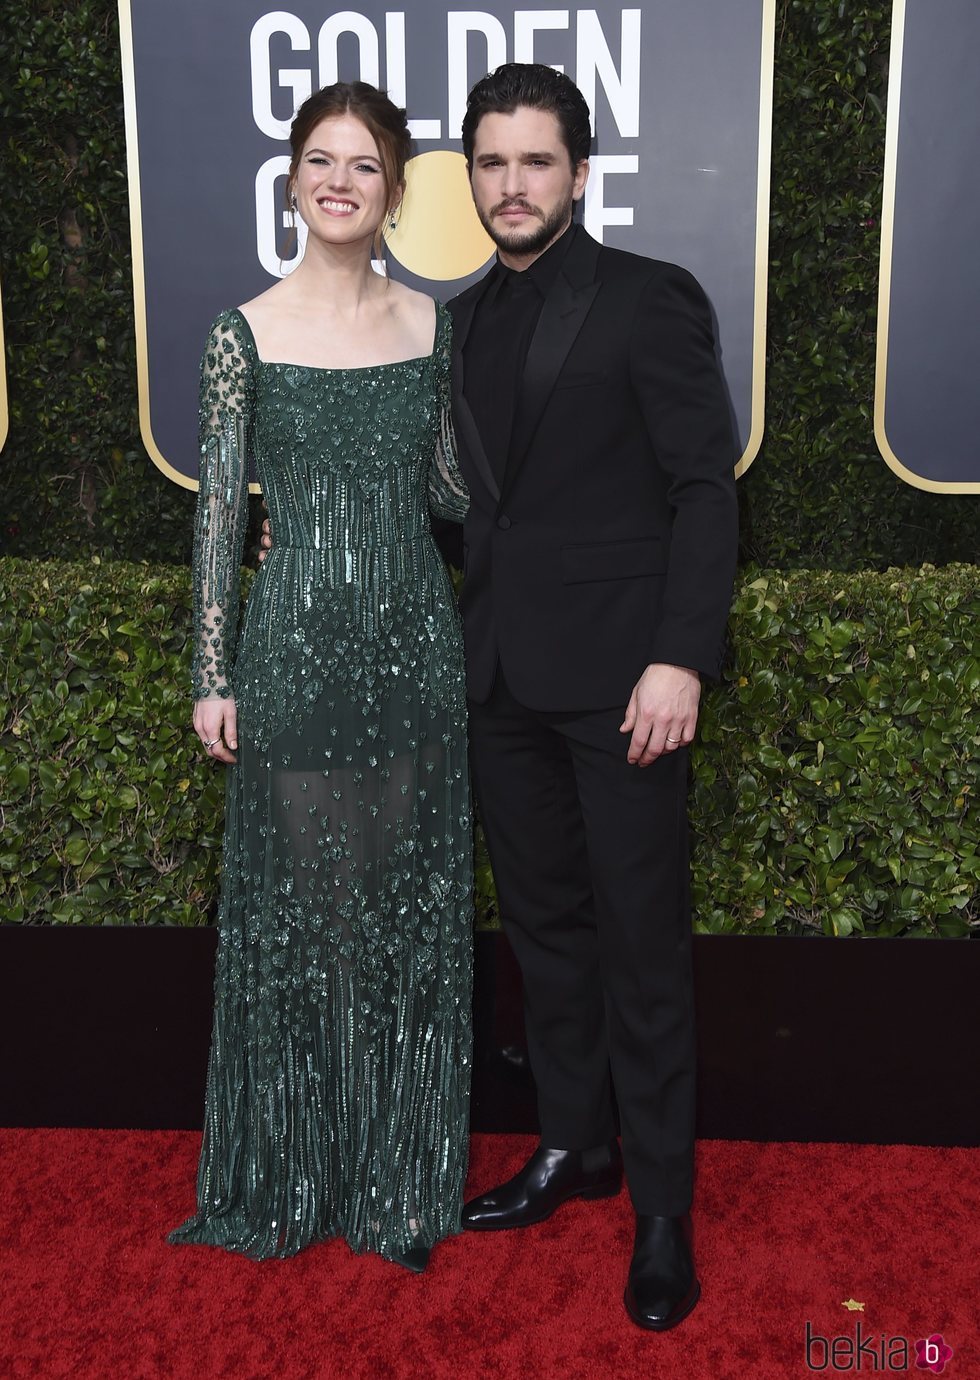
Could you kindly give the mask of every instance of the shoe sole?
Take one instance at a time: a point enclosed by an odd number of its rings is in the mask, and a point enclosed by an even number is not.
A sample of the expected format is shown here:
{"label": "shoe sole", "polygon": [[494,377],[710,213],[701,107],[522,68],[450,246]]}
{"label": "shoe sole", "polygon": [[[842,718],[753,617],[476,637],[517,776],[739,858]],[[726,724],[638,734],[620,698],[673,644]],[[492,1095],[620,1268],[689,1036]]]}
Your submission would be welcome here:
{"label": "shoe sole", "polygon": [[536,1225],[548,1220],[566,1203],[576,1199],[597,1200],[618,1196],[622,1187],[622,1181],[615,1184],[602,1185],[582,1190],[562,1199],[550,1212],[531,1218],[527,1218],[517,1223],[471,1223],[464,1220],[462,1224],[465,1231],[493,1231],[516,1230],[529,1226]]}
{"label": "shoe sole", "polygon": [[694,1293],[684,1310],[668,1322],[662,1323],[656,1323],[638,1317],[629,1306],[628,1297],[628,1289],[624,1294],[624,1306],[628,1315],[634,1324],[646,1330],[657,1332],[663,1332],[673,1329],[688,1317],[698,1302],[701,1296],[701,1287],[698,1281]]}

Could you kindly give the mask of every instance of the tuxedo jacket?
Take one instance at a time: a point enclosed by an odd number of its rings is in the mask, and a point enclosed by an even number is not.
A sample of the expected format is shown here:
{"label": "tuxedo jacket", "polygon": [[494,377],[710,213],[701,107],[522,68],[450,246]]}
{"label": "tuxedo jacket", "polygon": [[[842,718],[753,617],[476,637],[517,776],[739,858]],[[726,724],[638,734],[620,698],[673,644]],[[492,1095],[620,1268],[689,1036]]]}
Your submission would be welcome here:
{"label": "tuxedo jacket", "polygon": [[625,705],[636,681],[650,662],[674,663],[716,678],[720,669],[736,561],[737,513],[733,471],[735,456],[728,403],[717,364],[709,306],[695,278],[679,267],[600,245],[578,226],[533,333],[518,395],[505,473],[495,477],[466,399],[465,348],[486,278],[454,299],[453,413],[460,466],[471,495],[463,532],[464,581],[461,596],[469,696],[482,704],[490,695],[498,660],[514,697],[532,710],[572,711]]}

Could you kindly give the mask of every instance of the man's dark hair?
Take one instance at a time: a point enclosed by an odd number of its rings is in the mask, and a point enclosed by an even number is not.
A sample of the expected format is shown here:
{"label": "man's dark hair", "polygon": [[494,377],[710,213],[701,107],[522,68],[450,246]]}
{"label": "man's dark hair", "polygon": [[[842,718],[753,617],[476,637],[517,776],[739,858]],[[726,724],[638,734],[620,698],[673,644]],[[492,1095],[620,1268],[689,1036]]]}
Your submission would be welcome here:
{"label": "man's dark hair", "polygon": [[471,166],[476,130],[482,118],[489,113],[512,114],[520,107],[528,107],[552,113],[558,120],[563,141],[574,169],[579,162],[589,157],[591,142],[590,112],[582,93],[568,76],[542,63],[509,63],[501,66],[478,82],[469,93],[466,112],[462,122],[462,142],[467,165]]}

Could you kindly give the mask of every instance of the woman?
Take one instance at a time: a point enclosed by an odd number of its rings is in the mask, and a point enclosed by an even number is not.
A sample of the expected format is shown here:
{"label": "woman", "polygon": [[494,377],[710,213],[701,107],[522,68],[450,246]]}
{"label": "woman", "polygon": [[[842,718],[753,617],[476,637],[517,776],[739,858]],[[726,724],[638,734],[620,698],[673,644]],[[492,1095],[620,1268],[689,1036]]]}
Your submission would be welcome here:
{"label": "woman", "polygon": [[[196,647],[194,727],[211,757],[229,764],[215,1012],[196,1215],[171,1235],[172,1241],[215,1244],[259,1258],[287,1255],[330,1235],[421,1271],[436,1240],[459,1229],[471,1051],[471,848],[461,641],[451,586],[430,534],[429,509],[461,521],[467,501],[452,455],[449,403],[450,324],[444,307],[376,273],[370,260],[401,201],[409,139],[403,110],[361,82],[328,86],[305,102],[292,125],[287,201],[310,229],[302,262],[289,277],[214,323],[204,355],[201,395],[202,459],[195,548]],[[236,653],[238,587],[250,458],[255,459],[276,542],[253,584]]]}

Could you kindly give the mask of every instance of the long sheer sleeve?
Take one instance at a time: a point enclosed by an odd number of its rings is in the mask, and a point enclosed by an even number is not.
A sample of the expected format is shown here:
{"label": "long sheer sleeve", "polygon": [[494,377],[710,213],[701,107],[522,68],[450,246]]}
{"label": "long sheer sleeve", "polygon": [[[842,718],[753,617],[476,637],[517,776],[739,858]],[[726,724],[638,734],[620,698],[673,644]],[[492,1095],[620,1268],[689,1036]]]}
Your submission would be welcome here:
{"label": "long sheer sleeve", "polygon": [[234,658],[240,597],[240,570],[247,519],[248,472],[252,430],[254,384],[251,357],[235,313],[225,313],[213,324],[202,362],[200,397],[200,480],[195,523],[193,569],[194,629],[195,636],[192,670],[193,698],[232,696],[230,673]]}
{"label": "long sheer sleeve", "polygon": [[440,412],[439,432],[430,467],[428,482],[429,505],[432,512],[438,517],[457,523],[464,521],[469,505],[469,493],[458,464],[452,418],[450,381],[451,375],[452,326],[448,312],[442,305],[437,303],[438,324],[435,348]]}

